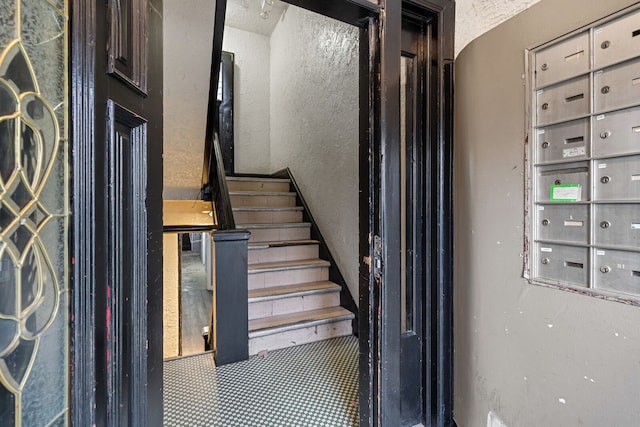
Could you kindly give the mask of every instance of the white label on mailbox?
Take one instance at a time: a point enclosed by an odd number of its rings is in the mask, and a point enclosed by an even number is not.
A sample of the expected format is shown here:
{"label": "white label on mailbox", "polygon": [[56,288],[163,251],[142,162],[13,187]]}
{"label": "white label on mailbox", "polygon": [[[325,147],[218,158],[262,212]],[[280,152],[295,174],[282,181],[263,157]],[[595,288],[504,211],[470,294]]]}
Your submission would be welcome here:
{"label": "white label on mailbox", "polygon": [[552,248],[542,247],[540,249],[541,252],[552,252]]}
{"label": "white label on mailbox", "polygon": [[597,250],[596,253],[599,256],[604,256],[606,254],[604,250]]}
{"label": "white label on mailbox", "polygon": [[537,133],[540,135],[541,134],[545,134],[546,130],[544,129],[538,129]]}
{"label": "white label on mailbox", "polygon": [[596,120],[603,120],[605,117],[605,115],[603,114],[599,115],[596,118]]}
{"label": "white label on mailbox", "polygon": [[545,210],[545,207],[543,206],[538,206],[538,210],[541,211]]}
{"label": "white label on mailbox", "polygon": [[598,165],[598,168],[602,169],[607,168],[607,164],[606,163],[602,163]]}
{"label": "white label on mailbox", "polygon": [[640,126],[635,126],[637,127],[633,127],[632,130],[633,133],[640,133]]}
{"label": "white label on mailbox", "polygon": [[540,95],[544,93],[544,90],[538,90],[537,93],[537,95]]}
{"label": "white label on mailbox", "polygon": [[640,181],[640,174],[635,174],[631,176],[631,180],[634,181]]}
{"label": "white label on mailbox", "polygon": [[581,186],[553,186],[553,192],[552,199],[559,200],[570,200],[581,201]]}
{"label": "white label on mailbox", "polygon": [[581,156],[581,155],[585,155],[586,151],[584,146],[581,147],[571,148],[563,150],[563,158]]}
{"label": "white label on mailbox", "polygon": [[570,227],[581,227],[585,224],[584,223],[583,221],[571,221],[565,220],[564,223],[565,226]]}
{"label": "white label on mailbox", "polygon": [[631,229],[634,230],[640,230],[640,223],[636,223],[638,222],[634,223],[631,223]]}

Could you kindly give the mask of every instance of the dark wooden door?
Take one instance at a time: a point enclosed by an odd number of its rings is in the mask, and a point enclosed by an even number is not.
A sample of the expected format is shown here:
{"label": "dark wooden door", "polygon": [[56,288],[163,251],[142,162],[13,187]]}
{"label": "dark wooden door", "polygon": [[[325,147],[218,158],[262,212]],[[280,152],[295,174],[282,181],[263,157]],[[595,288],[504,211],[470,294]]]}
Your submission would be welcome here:
{"label": "dark wooden door", "polygon": [[401,420],[404,425],[414,425],[422,422],[423,394],[423,288],[430,286],[424,273],[425,266],[423,260],[429,258],[428,248],[423,245],[426,230],[424,225],[429,223],[429,212],[424,208],[423,197],[428,165],[423,155],[426,151],[425,110],[428,106],[425,98],[427,86],[425,56],[425,22],[404,17],[402,25],[400,72],[400,168],[399,172],[400,218],[400,330],[400,398]]}
{"label": "dark wooden door", "polygon": [[162,80],[162,0],[97,0],[95,12],[94,158],[93,165],[95,216],[94,221],[95,339],[96,425],[162,425]]}

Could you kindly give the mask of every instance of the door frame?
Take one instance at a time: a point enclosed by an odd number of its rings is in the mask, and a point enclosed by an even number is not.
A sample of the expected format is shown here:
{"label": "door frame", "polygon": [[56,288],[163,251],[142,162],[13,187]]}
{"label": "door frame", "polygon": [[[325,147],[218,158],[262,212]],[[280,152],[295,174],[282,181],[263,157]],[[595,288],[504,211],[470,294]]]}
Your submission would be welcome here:
{"label": "door frame", "polygon": [[[425,426],[455,426],[453,419],[453,228],[452,186],[453,59],[454,0],[381,0],[379,5],[367,0],[288,0],[293,4],[335,19],[360,27],[360,225],[360,293],[359,322],[360,362],[360,426],[398,426],[400,414],[399,390],[400,382],[400,293],[398,284],[400,255],[392,249],[399,238],[393,233],[400,223],[397,199],[393,191],[399,178],[400,101],[399,92],[402,13],[407,5],[435,17],[437,57],[433,63],[437,92],[434,101],[437,106],[429,159],[433,171],[430,203],[425,207],[433,213],[432,221],[425,225],[432,235],[429,244],[432,255],[430,299],[422,302],[425,313],[431,313],[430,323],[423,330],[423,342],[431,342],[431,351],[424,353],[424,393],[431,397],[425,400]],[[103,242],[96,241],[96,221],[102,219],[95,207],[95,198],[103,196],[100,189],[92,189],[97,172],[94,166],[95,119],[94,86],[97,71],[95,67],[97,54],[95,44],[97,0],[71,0],[70,44],[72,189],[72,310],[70,399],[73,425],[101,425],[105,421],[96,419],[96,398],[95,393],[96,371],[103,368],[96,365],[95,251]]]}

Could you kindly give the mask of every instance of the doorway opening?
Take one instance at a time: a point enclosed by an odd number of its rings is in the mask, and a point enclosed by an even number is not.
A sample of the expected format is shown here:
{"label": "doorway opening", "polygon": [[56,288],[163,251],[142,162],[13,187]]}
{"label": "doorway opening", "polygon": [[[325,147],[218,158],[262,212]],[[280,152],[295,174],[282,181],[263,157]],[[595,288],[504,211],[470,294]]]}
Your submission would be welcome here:
{"label": "doorway opening", "polygon": [[[232,69],[221,72],[222,84],[217,97],[227,107],[221,109],[221,144],[223,135],[231,136],[234,145],[223,144],[226,174],[232,200],[250,196],[238,194],[258,191],[247,188],[251,179],[266,178],[276,172],[289,169],[295,180],[286,184],[288,189],[272,189],[268,192],[296,193],[293,206],[281,206],[269,215],[292,215],[282,220],[292,229],[298,215],[303,224],[311,211],[346,281],[342,286],[344,292],[358,299],[358,216],[359,72],[360,32],[357,28],[291,5],[274,2],[269,11],[261,10],[258,2],[228,0],[223,47]],[[191,90],[192,100],[199,96],[204,101],[202,88],[190,86],[192,78],[182,79],[184,68],[193,68],[183,62],[180,70],[165,67],[165,198],[191,197],[199,191],[200,173],[184,170],[185,156],[183,143],[186,133],[195,134],[193,129],[183,132],[183,126],[198,109],[201,119],[207,110],[183,103],[184,94],[171,98],[180,90]],[[249,242],[249,268],[266,268],[277,261],[265,253],[286,246],[291,275],[303,270],[302,262],[327,262],[316,237],[288,237],[285,243],[268,238],[257,238],[266,227],[258,217],[266,212],[254,202],[239,202],[233,209],[237,228],[248,228],[257,240]],[[319,381],[349,389],[349,393],[341,393],[344,413],[350,424],[357,422],[358,344],[354,337],[329,344],[318,344],[316,353],[307,357],[325,362],[318,367],[324,375]],[[270,305],[273,317],[298,314],[289,310],[290,301],[303,301],[304,313],[340,307],[340,287],[327,277],[314,276],[271,284],[275,286],[313,287],[312,292],[297,289],[299,296],[278,300],[270,296],[255,304],[259,310]],[[255,347],[250,344],[250,352],[260,354],[267,365],[270,358],[278,359],[280,353],[271,353],[274,348],[287,347],[316,339],[326,333],[328,338],[344,335],[316,320],[310,327],[295,329],[300,333],[285,343],[270,341]],[[178,29],[170,12],[171,2],[165,1],[165,37],[172,40],[165,46],[165,62],[176,62],[166,50],[188,42],[179,38],[185,32]],[[199,258],[182,250],[182,337],[181,356],[196,352],[186,349],[186,311],[193,305],[186,302],[187,258]],[[263,313],[254,314],[250,306],[249,324],[272,318]],[[187,30],[194,30],[195,18],[185,21],[184,12],[180,17]],[[211,25],[202,24],[202,38],[210,37]],[[349,360],[336,359],[327,352],[349,355]],[[191,164],[198,164],[194,157],[203,155],[203,150],[194,149]],[[351,320],[346,319],[347,334],[352,335]],[[284,333],[293,332],[292,324],[284,326]],[[202,16],[212,11],[204,10],[192,12]],[[231,75],[233,86],[223,81]],[[231,106],[227,101],[229,93],[233,94]],[[175,76],[176,87],[168,86]],[[176,175],[182,175],[183,182],[177,182]],[[328,374],[333,367],[338,370],[334,375]],[[191,326],[199,331],[204,324]],[[292,358],[283,363],[296,364]],[[191,52],[188,57],[199,58]]]}

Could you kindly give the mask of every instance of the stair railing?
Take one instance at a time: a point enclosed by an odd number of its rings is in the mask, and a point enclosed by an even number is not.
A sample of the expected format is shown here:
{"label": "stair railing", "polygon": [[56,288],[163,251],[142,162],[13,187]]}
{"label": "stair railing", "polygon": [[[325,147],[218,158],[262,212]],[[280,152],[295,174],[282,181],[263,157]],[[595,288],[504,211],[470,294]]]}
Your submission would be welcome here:
{"label": "stair railing", "polygon": [[213,350],[216,366],[248,359],[248,242],[250,235],[249,231],[236,229],[226,178],[219,138],[219,105],[217,98],[222,49],[222,43],[227,0],[216,0],[214,30],[205,142],[202,181],[202,199],[213,201],[216,229],[211,235],[212,248],[207,270],[213,291],[212,298],[212,306],[208,334],[206,338],[207,348]]}

